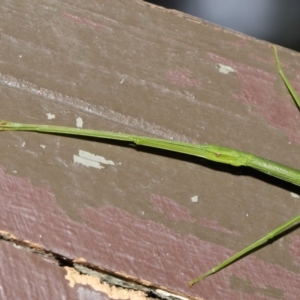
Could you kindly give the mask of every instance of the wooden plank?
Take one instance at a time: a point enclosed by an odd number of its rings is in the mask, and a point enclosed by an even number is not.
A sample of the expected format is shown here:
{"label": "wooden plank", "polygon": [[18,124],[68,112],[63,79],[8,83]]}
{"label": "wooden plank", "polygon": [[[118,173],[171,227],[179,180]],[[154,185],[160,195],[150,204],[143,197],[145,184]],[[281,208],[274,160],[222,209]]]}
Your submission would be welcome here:
{"label": "wooden plank", "polygon": [[[57,298],[57,295],[64,295],[69,297],[69,299],[77,299],[78,292],[70,287],[68,281],[64,279],[65,273],[64,269],[60,268],[49,259],[25,250],[24,248],[17,248],[14,244],[0,241],[1,281],[1,299],[53,299]],[[86,287],[82,290],[82,294],[89,292],[91,294],[95,293],[92,288]]]}
{"label": "wooden plank", "polygon": [[[299,212],[299,200],[290,193],[300,193],[298,188],[246,169],[222,166],[182,155],[175,155],[162,151],[137,150],[129,145],[32,133],[1,133],[0,229],[70,259],[81,258],[92,265],[134,280],[192,297],[209,299],[296,299],[299,282],[299,229],[191,288],[187,288],[187,282],[294,216]],[[125,132],[190,142],[218,144],[243,150],[299,168],[299,112],[277,74],[274,58],[269,44],[180,13],[169,11],[138,1],[99,1],[93,2],[71,1],[57,2],[29,0],[25,2],[7,1],[0,9],[1,19],[0,78],[2,119],[18,122],[79,126],[82,120],[84,128]],[[298,54],[280,48],[279,53],[289,78],[297,78]],[[103,161],[88,167],[97,154]],[[83,285],[79,282],[73,288],[77,290]],[[198,203],[190,200],[198,195]],[[291,80],[295,87],[300,89],[295,80]]]}

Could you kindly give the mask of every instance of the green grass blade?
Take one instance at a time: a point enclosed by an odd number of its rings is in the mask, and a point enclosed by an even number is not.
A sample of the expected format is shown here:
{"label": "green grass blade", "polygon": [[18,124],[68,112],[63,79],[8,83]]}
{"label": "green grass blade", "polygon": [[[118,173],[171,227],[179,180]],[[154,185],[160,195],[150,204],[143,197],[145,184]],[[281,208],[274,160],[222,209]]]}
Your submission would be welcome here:
{"label": "green grass blade", "polygon": [[282,69],[280,61],[278,55],[276,46],[273,45],[274,52],[276,61],[277,68],[279,73],[287,88],[292,96],[298,107],[300,110],[300,100],[296,92],[291,84],[287,78],[283,70]]}
{"label": "green grass blade", "polygon": [[221,263],[204,274],[194,279],[187,283],[190,287],[207,277],[219,271],[229,265],[233,263],[254,250],[285,231],[295,224],[300,221],[300,215],[297,216],[274,230],[270,232],[265,236],[259,240],[248,246],[242,250]]}
{"label": "green grass blade", "polygon": [[91,137],[102,139],[116,140],[130,142],[143,146],[175,152],[194,156],[204,158],[211,161],[232,165],[236,167],[243,166],[252,168],[269,175],[294,184],[300,186],[300,171],[298,170],[252,154],[234,149],[216,145],[199,145],[162,139],[105,131],[85,129],[60,126],[33,124],[23,124],[4,121],[0,121],[0,131],[29,131],[43,133],[52,133],[57,134],[78,136]]}

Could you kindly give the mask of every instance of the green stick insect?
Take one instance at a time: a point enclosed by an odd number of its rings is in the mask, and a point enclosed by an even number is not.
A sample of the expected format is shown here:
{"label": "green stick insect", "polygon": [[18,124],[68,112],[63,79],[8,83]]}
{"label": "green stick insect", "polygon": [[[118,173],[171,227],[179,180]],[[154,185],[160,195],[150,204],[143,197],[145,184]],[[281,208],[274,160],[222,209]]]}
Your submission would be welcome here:
{"label": "green stick insect", "polygon": [[[292,168],[255,155],[230,148],[214,145],[198,145],[148,137],[142,136],[111,132],[76,128],[58,126],[34,124],[23,124],[4,121],[0,121],[0,131],[27,131],[45,133],[50,133],[98,138],[105,139],[132,142],[139,145],[181,153],[204,158],[211,161],[232,165],[237,167],[242,166],[249,167],[291,183],[300,186],[300,171]],[[221,263],[204,274],[188,282],[190,286],[217,272],[236,261],[285,231],[300,221],[300,214],[269,233],[260,239]],[[281,67],[276,48],[274,45],[275,57],[278,71],[284,82],[299,108],[300,108],[300,100],[295,91],[286,77]]]}

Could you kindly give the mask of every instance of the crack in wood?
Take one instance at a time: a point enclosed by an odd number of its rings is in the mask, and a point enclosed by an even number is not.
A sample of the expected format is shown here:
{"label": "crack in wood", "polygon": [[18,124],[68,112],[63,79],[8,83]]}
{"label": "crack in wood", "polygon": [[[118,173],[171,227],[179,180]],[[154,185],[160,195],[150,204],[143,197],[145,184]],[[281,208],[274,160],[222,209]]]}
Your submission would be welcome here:
{"label": "crack in wood", "polygon": [[[14,244],[17,246],[36,254],[55,260],[59,266],[64,268],[68,274],[64,277],[70,282],[70,286],[73,287],[76,283],[81,284],[87,284],[99,291],[104,291],[97,287],[105,285],[104,292],[111,296],[118,294],[119,296],[122,294],[118,299],[122,299],[123,295],[126,299],[132,299],[132,292],[138,293],[134,299],[148,299],[171,300],[184,300],[188,299],[203,300],[202,298],[185,295],[162,286],[154,284],[150,282],[132,277],[127,275],[116,272],[114,272],[87,262],[82,258],[69,258],[62,255],[46,249],[40,245],[29,241],[21,239],[9,232],[0,230],[0,239]],[[98,283],[96,285],[94,279],[98,279]],[[80,279],[80,276],[85,276]],[[117,287],[118,291],[115,290]]]}

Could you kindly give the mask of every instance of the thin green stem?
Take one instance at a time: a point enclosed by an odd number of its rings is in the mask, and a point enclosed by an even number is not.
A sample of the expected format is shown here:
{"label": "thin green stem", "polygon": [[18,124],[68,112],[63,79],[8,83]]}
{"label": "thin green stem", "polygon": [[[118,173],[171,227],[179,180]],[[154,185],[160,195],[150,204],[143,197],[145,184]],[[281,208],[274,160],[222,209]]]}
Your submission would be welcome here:
{"label": "thin green stem", "polygon": [[282,69],[280,61],[278,56],[277,49],[275,45],[273,45],[274,52],[276,61],[277,69],[280,75],[286,86],[293,98],[299,109],[300,109],[300,100],[296,92],[291,84],[287,78],[283,70]]}
{"label": "thin green stem", "polygon": [[207,277],[219,271],[229,265],[238,260],[245,255],[254,250],[285,231],[295,224],[300,221],[300,215],[299,215],[287,222],[282,225],[274,230],[270,232],[265,236],[259,240],[248,246],[242,250],[221,263],[204,274],[194,279],[187,283],[190,287]]}
{"label": "thin green stem", "polygon": [[75,128],[70,127],[46,125],[34,124],[23,124],[4,121],[0,121],[0,131],[30,131],[44,133],[51,133],[76,136],[95,137],[101,139],[119,140],[121,141],[132,142],[138,145],[180,153],[204,158],[211,161],[232,165],[237,167],[244,166],[252,168],[269,175],[300,186],[300,171],[296,169],[286,166],[264,158],[245,152],[234,149],[216,145],[199,145],[155,138],[105,131]]}

